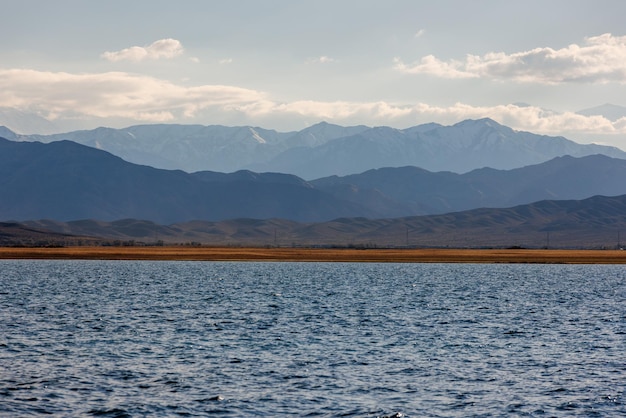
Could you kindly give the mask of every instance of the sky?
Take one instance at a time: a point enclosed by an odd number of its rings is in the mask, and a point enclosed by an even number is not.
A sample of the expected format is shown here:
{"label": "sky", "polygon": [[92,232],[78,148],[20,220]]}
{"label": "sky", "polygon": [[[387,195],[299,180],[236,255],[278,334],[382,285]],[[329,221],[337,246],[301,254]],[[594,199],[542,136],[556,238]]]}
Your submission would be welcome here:
{"label": "sky", "polygon": [[626,149],[626,120],[576,114],[580,111],[608,103],[626,107],[626,3],[622,0],[528,0],[523,2],[482,0],[380,0],[321,0],[135,1],[0,0],[3,18],[0,27],[0,107],[33,113],[53,121],[60,130],[158,123],[218,125],[252,125],[280,131],[299,130],[321,121],[345,125],[390,126],[402,129],[431,121],[447,125],[467,119],[490,118],[515,129],[550,135],[562,135],[579,142],[604,143]]}

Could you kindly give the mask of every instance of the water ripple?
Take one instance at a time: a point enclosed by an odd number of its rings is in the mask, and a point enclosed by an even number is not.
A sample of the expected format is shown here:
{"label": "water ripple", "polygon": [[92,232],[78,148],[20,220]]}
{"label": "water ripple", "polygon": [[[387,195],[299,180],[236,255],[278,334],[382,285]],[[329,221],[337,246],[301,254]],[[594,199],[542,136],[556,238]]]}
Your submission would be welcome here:
{"label": "water ripple", "polygon": [[0,416],[52,415],[57,416],[281,416],[457,417],[472,416],[623,416],[626,412],[624,397],[626,370],[626,273],[621,266],[507,265],[143,262],[80,261],[1,261],[0,266],[0,371]]}

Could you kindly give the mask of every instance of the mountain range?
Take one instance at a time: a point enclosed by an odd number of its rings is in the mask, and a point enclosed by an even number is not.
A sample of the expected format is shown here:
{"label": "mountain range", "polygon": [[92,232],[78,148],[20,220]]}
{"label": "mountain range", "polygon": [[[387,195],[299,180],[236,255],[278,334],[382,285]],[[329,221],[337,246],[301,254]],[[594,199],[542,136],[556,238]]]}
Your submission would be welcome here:
{"label": "mountain range", "polygon": [[586,109],[581,110],[576,113],[586,116],[602,116],[609,120],[614,122],[622,118],[626,117],[626,107],[607,103],[602,105]]}
{"label": "mountain range", "polygon": [[626,193],[626,160],[611,158],[600,154],[577,158],[569,156],[558,157],[544,163],[510,170],[498,170],[490,168],[477,169],[464,174],[448,172],[432,172],[416,167],[386,168],[371,170],[356,175],[328,177],[310,181],[313,186],[337,197],[379,210],[387,217],[448,213],[482,207],[498,208],[507,207],[543,200],[582,199],[595,195],[615,196]]}
{"label": "mountain range", "polygon": [[200,173],[196,176],[177,170],[164,170],[132,164],[108,153],[68,141],[62,141],[45,144],[33,142],[22,143],[0,139],[0,219],[20,220],[46,218],[59,220],[92,219],[110,220],[126,218],[137,218],[167,223],[196,219],[215,220],[242,217],[277,217],[312,220],[322,220],[338,216],[348,216],[359,209],[353,203],[341,201],[313,188],[287,182],[267,182],[252,180],[236,181],[236,175],[228,177],[235,181],[205,181]]}
{"label": "mountain range", "polygon": [[288,174],[241,171],[229,174],[205,171],[189,173],[178,170],[166,170],[129,163],[107,152],[68,141],[59,141],[46,144],[37,142],[17,142],[0,138],[0,219],[21,221],[39,219],[66,221],[85,219],[111,221],[128,218],[140,219],[166,224],[196,220],[215,221],[240,218],[270,219],[277,218],[302,222],[320,222],[342,217],[388,218],[445,213],[483,207],[507,207],[547,199],[583,199],[597,194],[612,195],[626,194],[626,161],[601,155],[582,157],[559,157],[537,165],[511,170],[479,169],[463,174],[447,172],[431,172],[415,167],[387,168],[367,171],[358,175],[328,177],[310,181]]}
{"label": "mountain range", "polygon": [[68,140],[109,152],[133,163],[166,169],[179,169],[188,172],[204,171],[233,172],[245,169],[256,172],[277,172],[296,175],[308,180],[334,175],[350,175],[376,168],[413,166],[432,171],[447,171],[462,173],[485,167],[506,170],[541,163],[556,157],[567,155],[578,157],[597,154],[626,159],[626,152],[613,147],[590,144],[580,144],[561,137],[554,137],[513,130],[490,119],[463,121],[449,127],[431,123],[404,129],[359,126],[345,127],[322,122],[300,131],[285,133],[247,126],[237,127],[190,125],[140,125],[122,129],[102,128],[51,135],[21,135],[0,127],[0,136],[14,141],[47,143]]}
{"label": "mountain range", "polygon": [[166,243],[175,244],[301,246],[414,247],[458,247],[591,248],[614,248],[622,246],[620,231],[626,230],[626,195],[615,197],[597,196],[582,200],[544,201],[502,209],[478,209],[441,215],[372,220],[363,218],[340,218],[331,221],[311,224],[277,219],[260,220],[234,219],[217,222],[199,221],[180,223],[166,226],[147,221],[128,219],[109,222],[90,220],[63,222],[47,220],[26,222],[22,224],[0,224],[0,244],[10,245],[43,242],[64,245],[76,243],[94,243],[94,236],[117,245]]}

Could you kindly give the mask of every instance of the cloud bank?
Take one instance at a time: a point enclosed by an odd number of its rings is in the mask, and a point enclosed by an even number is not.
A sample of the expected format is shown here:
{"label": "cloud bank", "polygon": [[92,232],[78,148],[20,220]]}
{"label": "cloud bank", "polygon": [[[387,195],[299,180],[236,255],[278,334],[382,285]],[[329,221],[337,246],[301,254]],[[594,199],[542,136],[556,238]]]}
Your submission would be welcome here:
{"label": "cloud bank", "polygon": [[35,110],[53,120],[74,115],[102,118],[125,118],[141,121],[160,122],[171,121],[178,117],[192,117],[198,110],[210,107],[236,103],[241,104],[262,100],[264,95],[257,91],[238,87],[218,85],[183,86],[167,81],[151,77],[120,72],[113,72],[90,74],[75,74],[60,72],[49,72],[21,69],[0,70],[0,106]]}
{"label": "cloud bank", "polygon": [[514,105],[476,106],[460,103],[445,107],[420,103],[412,105],[396,105],[382,101],[370,103],[298,101],[287,103],[278,103],[270,101],[259,101],[231,108],[256,119],[278,114],[285,116],[291,115],[343,123],[347,122],[368,124],[375,123],[397,126],[409,126],[427,122],[454,123],[467,119],[476,119],[488,117],[515,129],[555,135],[571,132],[591,134],[626,134],[626,117],[613,122],[601,116],[586,116],[571,112],[562,113],[547,111],[539,107]]}
{"label": "cloud bank", "polygon": [[35,112],[53,120],[98,118],[103,119],[122,118],[136,122],[223,123],[227,120],[247,124],[266,124],[269,128],[278,125],[302,126],[305,121],[327,121],[340,124],[384,125],[406,127],[433,121],[445,124],[455,123],[461,120],[488,117],[515,129],[554,135],[564,135],[568,133],[609,135],[626,134],[626,118],[611,121],[601,116],[586,116],[570,112],[561,113],[547,111],[539,107],[520,105],[474,106],[460,102],[450,106],[435,106],[424,103],[397,104],[384,101],[370,102],[338,101],[329,102],[306,100],[282,102],[259,91],[233,86],[215,85],[184,86],[157,78],[121,72],[77,74],[20,69],[0,70],[0,106]]}
{"label": "cloud bank", "polygon": [[561,49],[554,49],[547,47],[509,54],[502,52],[493,52],[480,56],[468,54],[464,60],[443,61],[432,55],[425,56],[418,63],[406,64],[399,58],[394,59],[394,68],[398,71],[409,74],[426,74],[447,79],[462,78],[484,78],[500,80],[511,80],[524,83],[555,84],[568,83],[608,83],[613,82],[626,84],[626,36],[615,36],[608,34],[586,38],[583,45],[573,44]]}
{"label": "cloud bank", "polygon": [[101,57],[109,61],[115,62],[122,61],[130,61],[137,62],[146,60],[170,59],[182,54],[184,50],[180,41],[170,38],[158,40],[149,45],[144,47],[134,46],[118,51],[111,52],[107,51],[102,54]]}

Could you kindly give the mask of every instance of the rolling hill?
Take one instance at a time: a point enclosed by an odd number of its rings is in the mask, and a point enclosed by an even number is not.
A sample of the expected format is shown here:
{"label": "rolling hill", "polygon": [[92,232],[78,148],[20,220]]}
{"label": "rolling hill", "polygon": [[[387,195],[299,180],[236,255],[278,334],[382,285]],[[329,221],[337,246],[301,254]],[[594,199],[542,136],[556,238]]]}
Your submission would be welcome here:
{"label": "rolling hill", "polygon": [[186,244],[276,246],[336,246],[379,247],[455,247],[594,248],[616,248],[626,236],[619,233],[626,231],[626,195],[615,197],[597,196],[583,200],[547,201],[501,209],[478,209],[441,215],[372,220],[363,218],[341,218],[321,223],[302,223],[277,219],[262,220],[246,219],[235,219],[216,222],[198,221],[165,225],[131,219],[109,222],[89,220],[67,222],[49,221],[32,221],[23,223],[25,228],[49,231],[56,233],[98,237],[102,239],[152,244],[160,241],[172,244]]}

